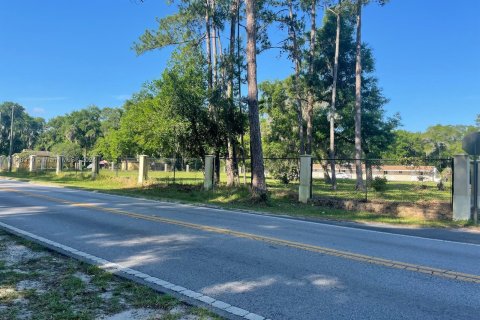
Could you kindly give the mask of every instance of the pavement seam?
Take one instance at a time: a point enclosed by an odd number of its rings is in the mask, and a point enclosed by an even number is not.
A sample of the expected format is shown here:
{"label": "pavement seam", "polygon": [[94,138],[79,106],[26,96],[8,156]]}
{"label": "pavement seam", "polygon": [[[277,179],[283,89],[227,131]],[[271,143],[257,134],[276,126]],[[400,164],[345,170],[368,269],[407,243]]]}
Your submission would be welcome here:
{"label": "pavement seam", "polygon": [[[0,227],[8,231],[17,235],[32,239],[42,244],[55,248],[68,252],[70,254],[87,261],[91,264],[96,265],[107,272],[124,273],[134,277],[141,281],[147,282],[163,288],[169,290],[173,291],[187,298],[193,299],[199,302],[228,313],[236,317],[251,320],[262,320],[266,318],[239,307],[229,304],[225,302],[186,288],[178,285],[173,284],[164,280],[101,258],[93,256],[87,253],[42,237],[4,223],[0,222]],[[166,291],[156,290],[164,293]]]}
{"label": "pavement seam", "polygon": [[80,203],[24,191],[8,188],[0,188],[0,190],[14,192],[71,206],[78,207],[91,208],[96,210],[138,219],[164,223],[202,231],[233,236],[234,237],[248,239],[313,252],[334,256],[355,261],[377,265],[389,268],[400,269],[449,279],[453,279],[464,282],[479,283],[480,279],[480,275],[467,274],[451,270],[434,268],[392,260],[384,259],[376,257],[328,248],[275,238],[236,231],[228,229],[197,224],[155,216],[146,215],[128,211],[112,208],[108,208],[92,203]]}

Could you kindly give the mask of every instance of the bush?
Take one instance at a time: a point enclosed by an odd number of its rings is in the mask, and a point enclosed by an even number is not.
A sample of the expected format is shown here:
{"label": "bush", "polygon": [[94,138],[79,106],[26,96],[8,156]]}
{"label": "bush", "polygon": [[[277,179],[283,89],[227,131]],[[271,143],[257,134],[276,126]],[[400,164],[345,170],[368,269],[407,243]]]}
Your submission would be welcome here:
{"label": "bush", "polygon": [[299,170],[297,161],[285,160],[280,160],[278,161],[271,161],[267,166],[268,169],[273,178],[284,184],[288,184],[292,181],[297,181],[299,178]]}
{"label": "bush", "polygon": [[375,177],[373,181],[372,180],[371,185],[375,191],[380,192],[382,192],[386,190],[387,188],[387,181],[388,181],[386,177]]}
{"label": "bush", "polygon": [[445,186],[443,182],[443,180],[439,180],[441,181],[437,184],[437,189],[440,191],[444,191],[446,190]]}

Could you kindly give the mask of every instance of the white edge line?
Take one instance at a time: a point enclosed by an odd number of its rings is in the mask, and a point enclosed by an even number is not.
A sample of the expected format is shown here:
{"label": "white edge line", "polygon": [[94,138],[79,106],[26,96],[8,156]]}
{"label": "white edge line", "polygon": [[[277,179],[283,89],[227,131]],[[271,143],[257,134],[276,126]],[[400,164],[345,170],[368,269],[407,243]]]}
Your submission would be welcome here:
{"label": "white edge line", "polygon": [[144,273],[98,257],[93,256],[89,254],[47,239],[9,225],[4,223],[0,222],[0,226],[16,234],[25,236],[29,238],[34,239],[38,242],[63,250],[75,256],[80,257],[84,260],[88,260],[92,264],[96,265],[107,272],[124,273],[141,281],[149,283],[177,293],[187,298],[196,300],[200,303],[219,310],[244,319],[265,320],[271,320],[264,317],[241,308],[237,307],[203,294],[183,287]]}
{"label": "white edge line", "polygon": [[[400,237],[447,243],[480,247],[480,244],[468,243],[464,242],[440,239],[401,234],[384,231],[373,230],[346,226],[340,226],[335,224],[331,224],[319,221],[318,222],[299,219],[295,219],[295,217],[283,217],[268,213],[264,213],[246,210],[242,211],[238,210],[231,210],[220,208],[214,208],[206,206],[176,202],[172,202],[159,200],[155,200],[137,197],[130,197],[121,195],[117,195],[100,192],[96,192],[85,190],[74,190],[87,193],[94,193],[97,195],[102,195],[126,199],[131,199],[131,198],[147,202],[166,204],[188,207],[198,209],[228,212],[229,214],[254,215],[260,218],[267,219],[271,218],[272,219],[285,221],[286,220],[295,223],[300,223],[318,225],[334,228],[339,228],[343,229],[356,230],[363,232],[382,234],[394,237]],[[10,182],[12,181],[21,184],[29,184],[40,187],[47,188],[57,188],[66,190],[69,189],[61,186],[55,186],[37,184],[13,180],[6,180]]]}

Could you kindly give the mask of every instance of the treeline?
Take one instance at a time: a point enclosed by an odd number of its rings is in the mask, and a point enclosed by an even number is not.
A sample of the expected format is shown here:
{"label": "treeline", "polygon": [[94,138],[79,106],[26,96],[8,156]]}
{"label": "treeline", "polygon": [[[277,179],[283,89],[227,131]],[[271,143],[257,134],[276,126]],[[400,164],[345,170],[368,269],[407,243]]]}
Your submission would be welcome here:
{"label": "treeline", "polygon": [[[374,73],[375,65],[372,50],[361,39],[362,7],[370,1],[360,0],[328,1],[304,1],[203,0],[199,1],[176,1],[177,13],[158,20],[158,29],[146,31],[133,46],[138,54],[170,46],[176,47],[161,78],[147,84],[120,108],[89,108],[51,119],[32,135],[31,140],[17,146],[33,147],[73,156],[99,154],[110,160],[141,154],[152,156],[202,158],[207,154],[214,154],[218,164],[221,157],[226,157],[227,185],[239,184],[238,163],[247,158],[251,158],[252,196],[263,198],[266,191],[263,157],[296,157],[302,154],[311,154],[320,158],[330,158],[333,170],[334,158],[391,158],[421,156],[449,156],[458,150],[459,136],[473,129],[447,126],[434,127],[421,134],[398,131],[400,116],[386,117],[384,105],[389,101],[383,94]],[[281,81],[268,81],[257,85],[257,55],[265,50],[278,50],[289,57],[291,64],[279,67],[294,69],[293,75]],[[356,161],[357,189],[364,189],[361,162]],[[317,12],[322,7],[324,16],[320,27],[316,24]],[[215,177],[219,179],[221,165],[216,165]],[[281,41],[271,44],[271,34]],[[4,142],[5,124],[2,128],[2,153]],[[335,184],[335,171],[331,170],[333,188]],[[418,142],[408,144],[410,137]]]}

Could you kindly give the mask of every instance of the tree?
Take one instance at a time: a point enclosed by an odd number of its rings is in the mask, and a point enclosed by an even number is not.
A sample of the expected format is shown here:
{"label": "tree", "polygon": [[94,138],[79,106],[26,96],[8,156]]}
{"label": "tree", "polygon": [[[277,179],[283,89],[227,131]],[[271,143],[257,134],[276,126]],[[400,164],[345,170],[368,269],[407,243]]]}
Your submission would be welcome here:
{"label": "tree", "polygon": [[306,154],[312,155],[313,131],[313,121],[314,95],[314,91],[312,87],[312,80],[314,76],[314,59],[316,47],[316,14],[317,0],[311,0],[310,15],[310,20],[311,24],[310,31],[310,46],[308,56],[308,80],[307,82],[308,86],[307,99],[306,122],[306,146],[305,148]]}
{"label": "tree", "polygon": [[[342,9],[342,18],[340,22],[340,36],[337,42],[338,18],[335,13],[328,11],[325,16],[323,25],[317,32],[317,43],[319,47],[315,56],[315,94],[321,106],[314,113],[314,125],[316,129],[314,136],[314,148],[317,157],[322,158],[329,157],[330,148],[328,138],[330,130],[331,110],[336,47],[338,42],[341,49],[338,56],[337,83],[335,105],[335,146],[337,157],[342,158],[354,158],[354,150],[350,147],[355,144],[355,87],[356,83],[355,72],[356,63],[355,14],[354,8],[346,6]],[[362,74],[362,94],[364,98],[362,112],[362,116],[369,121],[362,122],[362,154],[368,153],[372,157],[378,150],[388,146],[391,141],[391,132],[398,124],[398,117],[386,118],[383,107],[387,100],[383,96],[377,80],[373,75],[375,70],[373,54],[366,44],[362,44],[363,69]],[[331,169],[326,175],[328,181],[330,177]],[[326,172],[328,167],[323,163]]]}
{"label": "tree", "polygon": [[296,93],[293,84],[293,79],[290,77],[282,81],[268,81],[262,82],[259,86],[261,91],[260,110],[265,116],[262,122],[262,140],[265,147],[265,156],[275,158],[293,158],[298,157],[299,144],[300,142],[296,133],[298,132],[296,117],[296,110],[295,99]]}
{"label": "tree", "polygon": [[462,139],[468,134],[479,130],[475,126],[455,125],[436,125],[428,128],[422,135],[423,148],[425,153],[425,156],[429,158],[444,158],[453,157],[454,155],[464,153],[462,146]]}
{"label": "tree", "polygon": [[362,109],[362,101],[361,88],[362,84],[361,80],[362,76],[362,57],[361,53],[362,49],[361,34],[361,24],[363,0],[357,0],[356,9],[357,22],[356,33],[356,62],[355,75],[356,79],[355,92],[355,158],[356,180],[356,184],[355,189],[362,191],[366,188],[363,181],[362,165],[361,161],[362,153],[362,135],[361,129],[362,123],[361,119]]}
{"label": "tree", "polygon": [[[235,67],[238,61],[234,58],[235,48],[241,49],[235,45],[235,28],[240,4],[240,0],[226,1],[205,0],[203,1],[179,1],[179,13],[158,20],[158,29],[154,31],[148,30],[140,37],[140,41],[133,46],[139,55],[149,50],[159,49],[172,45],[177,47],[187,46],[200,48],[200,44],[205,39],[205,52],[202,52],[206,69],[208,90],[207,94],[209,117],[211,118],[210,129],[213,145],[209,145],[208,153],[212,151],[215,155],[215,178],[218,183],[220,174],[220,156],[222,152],[227,152],[227,185],[238,183],[237,156],[237,136],[243,132],[244,118],[235,110],[234,99],[235,89],[234,91]],[[225,21],[230,19],[229,48],[228,53],[223,52],[221,44],[221,33],[225,28]]]}
{"label": "tree", "polygon": [[235,138],[235,132],[234,128],[236,125],[234,95],[235,64],[235,55],[237,19],[240,7],[240,0],[234,0],[231,2],[230,15],[230,39],[229,46],[228,65],[227,63],[228,71],[227,96],[228,102],[228,106],[226,119],[227,125],[227,131],[228,139],[227,144],[228,158],[226,162],[227,182],[227,186],[231,186],[239,183],[238,165],[237,156],[237,141]]}
{"label": "tree", "polygon": [[256,31],[257,27],[256,20],[257,2],[253,0],[246,0],[246,21],[247,43],[247,74],[248,94],[247,98],[249,110],[251,161],[252,197],[264,200],[266,197],[267,189],[264,172],[264,168],[262,144],[259,118],[258,101],[257,70],[256,56],[257,52],[256,48],[257,42]]}
{"label": "tree", "polygon": [[393,132],[394,136],[394,140],[392,144],[382,153],[382,157],[388,159],[393,159],[400,160],[412,158],[420,158],[425,157],[424,145],[422,137],[422,133],[418,132],[411,132],[404,130],[397,130]]}
{"label": "tree", "polygon": [[0,104],[0,154],[6,155],[9,153],[10,139],[10,133],[12,118],[12,107],[14,112],[13,141],[12,140],[13,153],[17,153],[25,149],[33,149],[45,125],[44,119],[31,117],[26,111],[24,107],[14,102],[4,102]]}
{"label": "tree", "polygon": [[328,9],[336,15],[336,29],[335,50],[333,72],[332,94],[330,112],[329,116],[330,128],[330,135],[329,154],[331,169],[331,177],[332,189],[336,190],[337,187],[335,169],[335,120],[336,108],[337,90],[338,68],[339,63],[340,43],[341,21],[341,0],[339,0],[337,7],[337,12],[330,8]]}
{"label": "tree", "polygon": [[303,29],[300,21],[294,11],[298,11],[298,5],[291,0],[288,0],[288,7],[289,13],[288,18],[285,19],[288,27],[289,39],[290,43],[285,46],[289,52],[294,65],[295,72],[293,78],[293,84],[295,92],[295,98],[297,114],[299,141],[299,151],[301,155],[305,154],[305,139],[304,128],[303,113],[301,93],[300,82],[301,63],[300,46],[298,37],[298,33]]}
{"label": "tree", "polygon": [[[362,154],[362,110],[362,67],[362,42],[361,38],[362,26],[362,6],[371,0],[356,0],[356,18],[357,22],[356,29],[356,66],[355,70],[356,79],[355,102],[355,164],[357,180],[356,185],[356,190],[365,190],[365,185],[363,181],[363,177],[361,160]],[[389,0],[378,0],[379,5],[383,5]]]}

